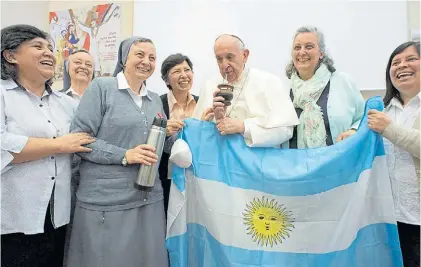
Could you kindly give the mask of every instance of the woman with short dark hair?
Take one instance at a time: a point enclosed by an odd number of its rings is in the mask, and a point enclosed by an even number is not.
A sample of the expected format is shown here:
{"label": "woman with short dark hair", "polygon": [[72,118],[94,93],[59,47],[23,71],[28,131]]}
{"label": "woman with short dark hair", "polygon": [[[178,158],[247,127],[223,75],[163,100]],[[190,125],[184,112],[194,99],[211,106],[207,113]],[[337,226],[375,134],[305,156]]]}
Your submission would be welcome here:
{"label": "woman with short dark hair", "polygon": [[70,214],[70,201],[71,153],[92,151],[82,145],[92,143],[95,139],[84,133],[69,134],[69,127],[76,105],[73,99],[61,93],[52,90],[50,86],[56,63],[48,35],[35,27],[27,25],[14,25],[1,29],[1,168],[2,172],[1,201],[1,266],[26,266],[31,267],[44,266],[61,267],[63,263],[63,254],[65,233]]}
{"label": "woman with short dark hair", "polygon": [[163,107],[167,118],[169,118],[167,126],[167,136],[171,138],[166,144],[159,168],[160,177],[164,193],[164,201],[165,211],[167,214],[171,182],[171,163],[169,163],[169,157],[172,145],[177,138],[177,134],[184,126],[184,119],[192,116],[195,107],[199,97],[189,94],[192,87],[194,74],[193,71],[193,64],[189,58],[182,54],[178,53],[168,56],[163,62],[161,68],[161,77],[170,91],[166,94],[160,96],[163,103]]}

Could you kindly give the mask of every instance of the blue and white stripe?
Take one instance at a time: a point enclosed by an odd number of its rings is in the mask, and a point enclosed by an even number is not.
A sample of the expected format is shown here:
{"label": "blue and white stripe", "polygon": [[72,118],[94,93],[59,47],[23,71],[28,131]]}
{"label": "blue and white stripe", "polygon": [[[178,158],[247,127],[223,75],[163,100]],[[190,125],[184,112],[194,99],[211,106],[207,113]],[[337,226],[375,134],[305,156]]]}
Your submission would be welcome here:
{"label": "blue and white stripe", "polygon": [[[173,182],[169,209],[167,246],[170,252],[171,266],[213,266],[217,267],[234,266],[366,266],[374,267],[402,266],[402,262],[394,212],[393,203],[382,138],[367,128],[365,116],[359,130],[353,137],[333,146],[315,149],[287,150],[264,148],[247,148],[241,136],[220,136],[212,123],[189,120],[182,136],[192,150],[194,167],[186,170],[175,167],[173,171]],[[258,245],[247,233],[243,214],[246,206],[252,199],[264,197],[283,204],[293,215],[294,228],[283,242],[270,246]],[[382,108],[379,97],[369,100],[366,108]]]}

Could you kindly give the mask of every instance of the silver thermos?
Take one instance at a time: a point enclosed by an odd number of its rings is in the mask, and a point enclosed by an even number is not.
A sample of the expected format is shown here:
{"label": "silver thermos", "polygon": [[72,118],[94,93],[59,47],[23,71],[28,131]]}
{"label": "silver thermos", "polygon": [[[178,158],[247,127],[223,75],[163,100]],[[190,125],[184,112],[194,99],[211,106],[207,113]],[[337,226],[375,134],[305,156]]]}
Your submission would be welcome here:
{"label": "silver thermos", "polygon": [[149,131],[146,144],[151,146],[155,148],[158,159],[157,163],[150,165],[146,165],[142,164],[139,169],[138,173],[137,178],[134,184],[135,188],[136,188],[144,192],[144,198],[147,199],[147,192],[151,192],[154,186],[159,164],[164,146],[166,135],[166,130],[167,122],[165,118],[155,118]]}

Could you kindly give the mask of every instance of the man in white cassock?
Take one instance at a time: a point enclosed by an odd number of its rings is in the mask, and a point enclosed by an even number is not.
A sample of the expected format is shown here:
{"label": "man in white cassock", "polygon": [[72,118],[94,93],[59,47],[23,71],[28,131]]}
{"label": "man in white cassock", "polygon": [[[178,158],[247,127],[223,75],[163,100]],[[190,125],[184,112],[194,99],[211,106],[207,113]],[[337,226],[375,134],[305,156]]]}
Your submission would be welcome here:
{"label": "man in white cassock", "polygon": [[[200,92],[198,101],[192,117],[198,119],[215,122],[217,128],[221,135],[240,134],[244,136],[245,142],[249,147],[266,147],[287,148],[289,139],[293,136],[293,126],[298,125],[299,121],[289,95],[289,91],[284,88],[280,79],[274,75],[254,68],[248,68],[246,64],[249,54],[249,50],[245,48],[243,41],[235,35],[223,34],[215,40],[214,50],[221,76],[208,81]],[[172,147],[170,161],[182,168],[188,168],[192,162],[192,154],[186,142],[179,138]],[[234,87],[233,96],[230,106],[226,107],[223,103],[224,98],[216,95],[220,92],[217,86],[227,82]]]}
{"label": "man in white cassock", "polygon": [[[246,63],[250,52],[246,49],[242,40],[235,35],[223,34],[216,39],[214,46],[214,51],[221,76],[215,79],[209,80],[201,91],[193,116],[195,118],[208,121],[214,121],[218,130],[222,135],[235,134],[240,134],[244,136],[246,144],[251,147],[282,147],[287,147],[288,141],[293,136],[293,125],[300,124],[288,92],[284,87],[281,80],[274,75],[257,69],[247,67]],[[220,91],[217,86],[222,83],[228,83],[234,87],[233,96],[230,106],[226,107],[223,102],[224,98],[220,96],[216,96]]]}

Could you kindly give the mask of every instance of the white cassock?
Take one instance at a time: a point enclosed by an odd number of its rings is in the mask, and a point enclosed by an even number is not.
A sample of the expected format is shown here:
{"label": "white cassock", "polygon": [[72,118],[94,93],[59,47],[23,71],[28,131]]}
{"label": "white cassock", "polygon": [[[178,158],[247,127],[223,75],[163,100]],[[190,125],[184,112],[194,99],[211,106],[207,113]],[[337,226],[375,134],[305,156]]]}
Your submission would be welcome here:
{"label": "white cassock", "polygon": [[[244,121],[245,129],[244,137],[246,144],[250,147],[278,147],[290,139],[293,133],[293,126],[298,125],[299,121],[295,110],[289,95],[289,91],[284,88],[281,80],[274,75],[257,69],[250,68],[246,68],[243,72],[238,82],[234,83],[234,96],[230,106],[227,109],[226,116]],[[200,92],[199,99],[193,114],[193,118],[201,119],[202,114],[205,110],[213,105],[213,93],[217,89],[217,85],[224,81],[221,77],[207,82]]]}

